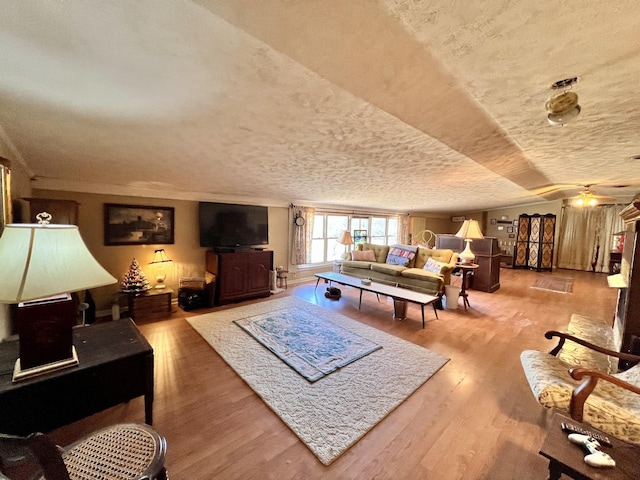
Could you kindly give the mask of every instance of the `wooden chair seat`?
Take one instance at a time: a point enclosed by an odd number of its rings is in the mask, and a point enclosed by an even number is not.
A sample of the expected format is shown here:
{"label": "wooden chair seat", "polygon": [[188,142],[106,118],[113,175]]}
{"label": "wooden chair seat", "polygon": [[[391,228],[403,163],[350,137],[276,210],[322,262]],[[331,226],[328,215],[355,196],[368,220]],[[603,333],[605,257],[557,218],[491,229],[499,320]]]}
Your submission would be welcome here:
{"label": "wooden chair seat", "polygon": [[142,480],[155,479],[164,480],[168,478],[164,463],[166,451],[166,440],[150,427],[142,424],[118,424],[95,432],[63,448],[57,447],[46,435],[38,433],[23,437],[7,435],[0,435],[0,470],[8,479],[15,480],[42,478],[48,480],[81,480],[89,479],[112,480]]}

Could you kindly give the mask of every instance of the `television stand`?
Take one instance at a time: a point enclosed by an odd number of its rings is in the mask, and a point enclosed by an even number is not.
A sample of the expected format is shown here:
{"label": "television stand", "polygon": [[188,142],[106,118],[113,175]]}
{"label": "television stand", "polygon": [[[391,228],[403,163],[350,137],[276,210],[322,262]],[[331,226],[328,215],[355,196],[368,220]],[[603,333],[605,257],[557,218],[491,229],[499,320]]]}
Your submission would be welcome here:
{"label": "television stand", "polygon": [[215,293],[215,305],[221,305],[256,297],[266,297],[270,295],[271,270],[273,270],[273,251],[269,250],[258,251],[251,249],[244,251],[222,252],[206,251],[206,270],[216,276]]}

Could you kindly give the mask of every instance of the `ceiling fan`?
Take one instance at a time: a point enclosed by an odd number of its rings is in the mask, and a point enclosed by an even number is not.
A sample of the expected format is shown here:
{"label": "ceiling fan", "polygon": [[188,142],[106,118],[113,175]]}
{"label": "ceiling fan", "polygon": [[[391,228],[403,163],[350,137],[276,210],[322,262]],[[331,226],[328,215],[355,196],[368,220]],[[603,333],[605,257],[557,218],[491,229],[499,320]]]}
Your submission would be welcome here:
{"label": "ceiling fan", "polygon": [[[533,191],[536,195],[547,196],[552,196],[558,198],[572,198],[574,204],[582,206],[593,206],[602,201],[613,201],[615,198],[602,195],[598,195],[596,191],[592,187],[596,184],[568,184],[564,185],[560,184],[540,188]],[[581,189],[571,195],[568,196],[562,192],[573,190],[576,190],[581,187]],[[557,192],[561,195],[552,195]]]}

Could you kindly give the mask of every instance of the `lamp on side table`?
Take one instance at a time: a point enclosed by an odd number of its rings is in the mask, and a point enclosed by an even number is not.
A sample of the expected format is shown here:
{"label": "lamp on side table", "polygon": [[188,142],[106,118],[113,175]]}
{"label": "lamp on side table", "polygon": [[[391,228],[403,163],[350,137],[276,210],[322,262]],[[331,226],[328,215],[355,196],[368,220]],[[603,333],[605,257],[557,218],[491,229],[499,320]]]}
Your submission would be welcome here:
{"label": "lamp on side table", "polygon": [[51,214],[41,213],[37,215],[40,224],[10,224],[6,226],[0,240],[0,303],[18,304],[19,355],[14,372],[14,381],[66,367],[77,365],[78,361],[72,343],[72,328],[77,322],[77,311],[69,293],[107,285],[118,282],[93,257],[82,240],[77,225],[50,225]]}

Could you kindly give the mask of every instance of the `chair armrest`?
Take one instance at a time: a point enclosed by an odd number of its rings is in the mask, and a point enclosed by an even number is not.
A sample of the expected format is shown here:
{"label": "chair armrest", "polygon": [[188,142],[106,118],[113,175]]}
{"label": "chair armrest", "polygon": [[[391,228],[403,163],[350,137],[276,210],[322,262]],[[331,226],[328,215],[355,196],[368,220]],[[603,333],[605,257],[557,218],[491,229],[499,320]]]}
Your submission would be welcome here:
{"label": "chair armrest", "polygon": [[584,380],[581,384],[573,390],[570,405],[570,413],[572,418],[577,421],[582,422],[583,420],[584,403],[595,388],[599,379],[609,382],[619,387],[640,395],[640,388],[623,380],[601,371],[588,369],[580,367],[569,368],[570,376],[576,380]]}
{"label": "chair armrest", "polygon": [[607,355],[616,357],[632,363],[636,363],[640,362],[640,356],[623,352],[619,352],[601,347],[567,333],[555,331],[548,331],[544,334],[547,339],[551,339],[554,337],[559,337],[558,344],[553,349],[549,351],[549,354],[556,356],[560,351],[566,340],[569,340],[596,351]]}

